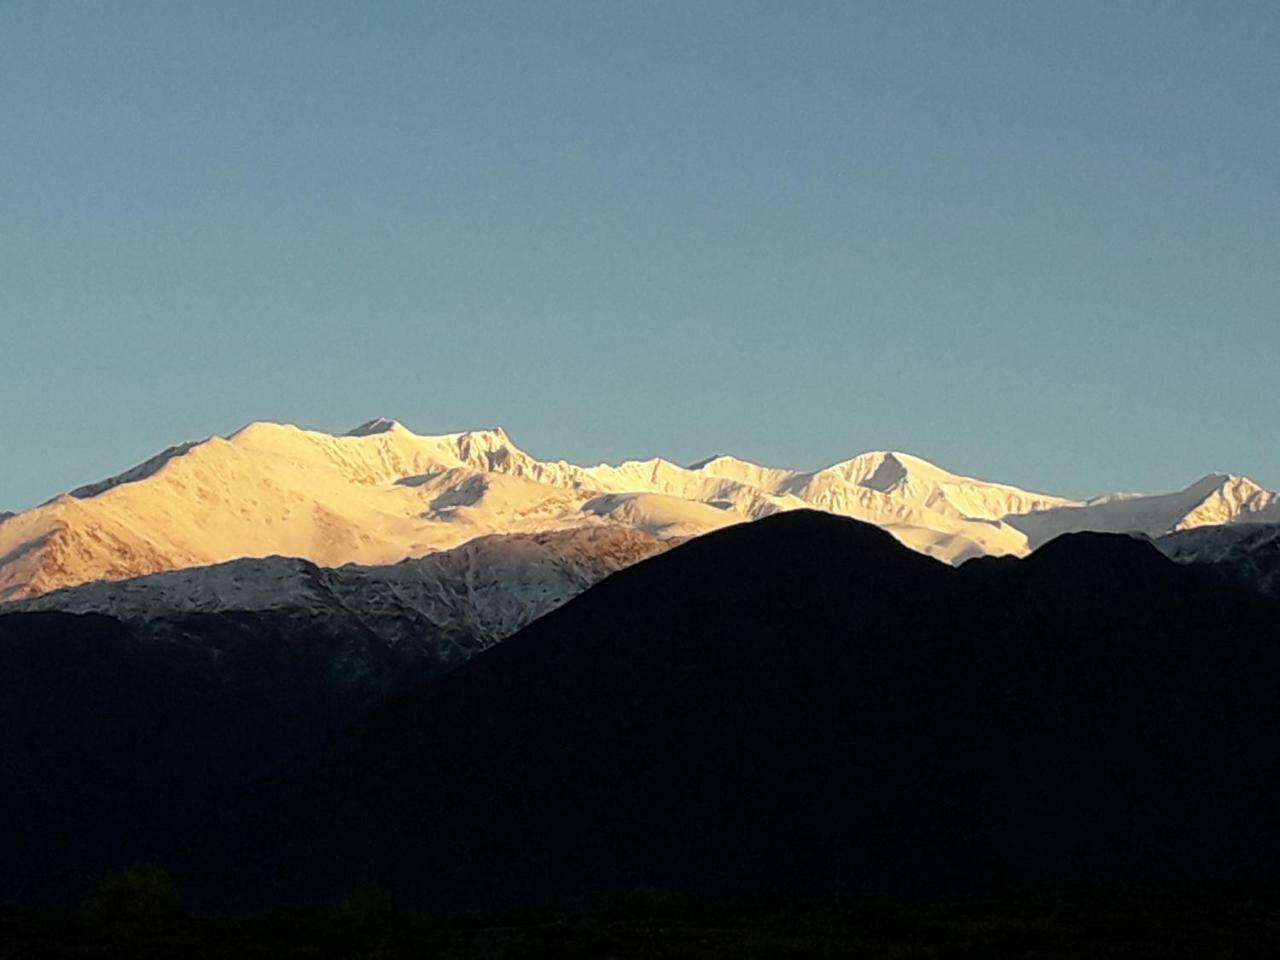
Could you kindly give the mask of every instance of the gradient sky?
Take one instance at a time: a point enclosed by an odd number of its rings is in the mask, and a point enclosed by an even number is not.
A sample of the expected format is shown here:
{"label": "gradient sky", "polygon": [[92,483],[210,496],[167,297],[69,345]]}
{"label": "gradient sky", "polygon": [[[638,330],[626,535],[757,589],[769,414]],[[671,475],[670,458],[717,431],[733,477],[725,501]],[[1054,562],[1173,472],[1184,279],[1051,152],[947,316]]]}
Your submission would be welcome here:
{"label": "gradient sky", "polygon": [[815,468],[876,447],[913,451],[952,469],[1070,495],[1179,488],[1210,470],[1229,470],[1280,487],[1280,8],[1278,3],[1045,3],[463,3],[5,2],[0,14],[0,507],[23,508],[75,484],[117,472],[169,444],[272,418],[337,432],[383,414],[426,434],[502,424],[531,454],[589,462],[661,455],[681,462],[724,451],[769,463]]}

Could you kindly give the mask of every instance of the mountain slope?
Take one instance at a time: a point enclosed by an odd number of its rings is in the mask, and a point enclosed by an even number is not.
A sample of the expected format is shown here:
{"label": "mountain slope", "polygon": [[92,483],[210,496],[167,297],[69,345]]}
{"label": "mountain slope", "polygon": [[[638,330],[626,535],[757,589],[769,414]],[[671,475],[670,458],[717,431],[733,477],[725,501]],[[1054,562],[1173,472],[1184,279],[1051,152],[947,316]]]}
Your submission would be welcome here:
{"label": "mountain slope", "polygon": [[499,640],[613,572],[663,550],[672,542],[629,528],[589,527],[538,534],[490,535],[473,539],[462,546],[390,565],[323,568],[305,560],[284,557],[246,558],[213,566],[166,572],[120,581],[95,581],[0,606],[5,613],[52,611],[107,614],[157,640],[179,618],[192,614],[283,612],[296,619],[325,618],[334,634],[353,629],[370,630],[392,646],[422,644],[438,651],[441,632],[466,637],[465,655]]}
{"label": "mountain slope", "polygon": [[315,764],[222,820],[185,854],[191,878],[219,875],[238,891],[287,889],[303,901],[338,896],[362,877],[374,877],[407,902],[474,910],[641,886],[706,894],[827,895],[837,892],[976,896],[996,892],[1255,887],[1267,879],[1280,845],[1272,816],[1280,791],[1274,756],[1280,723],[1274,692],[1280,669],[1276,605],[1203,582],[1140,539],[1086,533],[1057,540],[1026,560],[980,561],[954,569],[908,551],[881,530],[804,510],[713,533],[621,572],[435,683],[386,705]]}

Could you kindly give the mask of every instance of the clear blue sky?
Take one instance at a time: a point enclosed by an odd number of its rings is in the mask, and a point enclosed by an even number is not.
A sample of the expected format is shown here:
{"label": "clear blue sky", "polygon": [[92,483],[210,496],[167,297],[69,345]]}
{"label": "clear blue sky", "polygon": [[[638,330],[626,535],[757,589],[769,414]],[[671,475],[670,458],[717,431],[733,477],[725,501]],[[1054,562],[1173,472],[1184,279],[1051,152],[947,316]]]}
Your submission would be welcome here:
{"label": "clear blue sky", "polygon": [[723,451],[770,463],[817,467],[869,448],[904,448],[954,469],[1069,494],[1176,488],[1219,468],[1280,484],[1280,4],[1265,2],[614,3],[31,2],[0,2],[0,506],[19,507],[128,466],[168,444],[271,418],[337,431],[382,414],[429,433],[501,424],[531,453],[591,462],[660,455],[683,461]]}

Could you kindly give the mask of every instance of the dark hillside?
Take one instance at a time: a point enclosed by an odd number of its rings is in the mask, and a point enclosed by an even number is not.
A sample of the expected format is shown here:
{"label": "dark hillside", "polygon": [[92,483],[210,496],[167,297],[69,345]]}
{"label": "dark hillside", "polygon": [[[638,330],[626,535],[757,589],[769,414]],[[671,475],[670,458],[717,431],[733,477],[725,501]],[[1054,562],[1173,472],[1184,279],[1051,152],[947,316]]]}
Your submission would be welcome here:
{"label": "dark hillside", "polygon": [[834,516],[800,511],[712,534],[622,572],[454,673],[379,710],[316,765],[239,810],[188,852],[190,874],[268,897],[326,898],[372,876],[406,901],[467,907],[639,886],[696,893],[961,895],[1107,888],[1169,892],[1270,887],[1276,852],[1280,656],[1275,605],[1207,583],[1164,559],[1149,543],[1120,536],[1076,535],[1053,542],[1027,561],[971,564],[956,571],[906,550],[882,531]]}

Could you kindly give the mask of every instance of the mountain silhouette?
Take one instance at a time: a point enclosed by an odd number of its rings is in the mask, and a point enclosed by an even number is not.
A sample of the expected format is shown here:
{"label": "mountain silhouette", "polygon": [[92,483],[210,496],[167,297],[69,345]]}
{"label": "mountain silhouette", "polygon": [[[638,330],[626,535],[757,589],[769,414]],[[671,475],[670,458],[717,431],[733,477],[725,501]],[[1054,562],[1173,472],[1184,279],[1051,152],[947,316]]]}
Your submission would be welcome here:
{"label": "mountain silhouette", "polygon": [[323,901],[370,877],[408,903],[463,910],[595,895],[640,886],[706,895],[821,896],[838,893],[937,896],[1112,890],[1160,892],[1255,890],[1270,884],[1278,843],[1274,813],[1280,785],[1280,650],[1275,603],[1207,581],[1167,560],[1145,539],[1101,534],[1065,535],[1024,560],[978,560],[955,569],[910,551],[878,528],[825,514],[798,510],[709,534],[614,575],[465,666],[376,710],[316,761],[262,790],[191,840],[174,860],[212,896]]}

